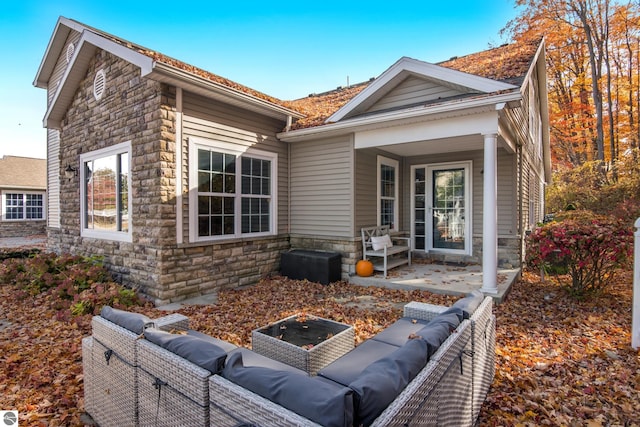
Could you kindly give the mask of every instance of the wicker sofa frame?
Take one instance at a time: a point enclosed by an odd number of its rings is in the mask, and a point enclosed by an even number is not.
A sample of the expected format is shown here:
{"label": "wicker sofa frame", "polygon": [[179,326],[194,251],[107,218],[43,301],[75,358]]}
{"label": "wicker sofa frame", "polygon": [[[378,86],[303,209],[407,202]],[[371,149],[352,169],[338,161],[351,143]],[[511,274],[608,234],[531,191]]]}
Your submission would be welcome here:
{"label": "wicker sofa frame", "polygon": [[[245,423],[262,427],[277,426],[319,426],[313,422],[218,375],[212,375],[207,371],[135,335],[97,316],[94,320],[94,336],[83,339],[83,363],[85,374],[85,406],[87,411],[101,427],[110,425],[199,426],[234,427]],[[371,426],[474,426],[495,372],[495,318],[492,314],[492,298],[486,297],[468,321],[464,320],[439,348],[426,365],[374,422]],[[405,305],[404,316],[428,321],[449,307],[413,302]],[[188,329],[188,319],[180,315],[173,315],[166,319],[154,321],[165,329]],[[113,353],[110,363],[105,363],[105,351]],[[121,361],[128,350],[131,361]],[[112,340],[105,340],[105,333],[113,335]]]}

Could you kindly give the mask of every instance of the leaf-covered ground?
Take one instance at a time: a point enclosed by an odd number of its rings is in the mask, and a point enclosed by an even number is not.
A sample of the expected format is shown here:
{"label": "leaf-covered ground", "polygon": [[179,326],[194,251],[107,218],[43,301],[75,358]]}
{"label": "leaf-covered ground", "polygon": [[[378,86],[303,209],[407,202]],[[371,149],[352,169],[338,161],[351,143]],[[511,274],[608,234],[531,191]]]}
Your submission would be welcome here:
{"label": "leaf-covered ground", "polygon": [[[540,283],[538,276],[526,274],[514,287],[506,302],[494,308],[497,319],[497,351],[496,376],[480,416],[480,426],[543,425],[590,426],[640,426],[640,354],[630,348],[632,293],[632,273],[623,271],[607,295],[592,301],[577,301],[566,296],[558,286],[551,282]],[[82,425],[83,393],[81,354],[81,338],[90,334],[90,316],[69,318],[60,314],[50,296],[29,297],[9,284],[0,284],[0,410],[17,409],[20,414],[20,425]],[[250,331],[269,322],[300,311],[354,324],[358,343],[378,332],[401,315],[401,304],[413,300],[422,300],[438,304],[450,304],[457,298],[427,293],[359,287],[342,283],[326,286],[276,277],[245,289],[221,292],[217,305],[184,307],[180,312],[190,317],[193,328],[240,345],[249,346]],[[155,317],[163,314],[148,305],[134,309]]]}

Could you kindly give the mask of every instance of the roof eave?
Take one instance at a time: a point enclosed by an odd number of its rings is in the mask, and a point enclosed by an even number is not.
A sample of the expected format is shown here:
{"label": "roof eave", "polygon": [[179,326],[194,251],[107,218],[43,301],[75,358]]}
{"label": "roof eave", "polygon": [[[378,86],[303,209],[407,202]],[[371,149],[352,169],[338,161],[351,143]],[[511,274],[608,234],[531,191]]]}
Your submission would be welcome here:
{"label": "roof eave", "polygon": [[342,120],[355,110],[369,98],[389,84],[398,76],[405,72],[451,83],[484,93],[490,93],[499,91],[515,89],[517,86],[511,84],[474,75],[406,57],[403,57],[395,63],[377,78],[367,87],[329,117],[325,123],[336,122]]}
{"label": "roof eave", "polygon": [[154,62],[152,77],[157,80],[200,93],[211,98],[222,100],[234,105],[264,114],[264,115],[286,121],[290,117],[296,119],[306,117],[298,112],[246,93],[238,91],[222,84],[213,81],[193,74],[181,69],[165,63],[159,62]]}
{"label": "roof eave", "polygon": [[391,111],[366,116],[347,119],[338,122],[302,129],[278,133],[277,138],[286,142],[295,142],[311,140],[317,138],[327,137],[377,125],[389,124],[390,122],[414,119],[433,115],[489,106],[521,100],[522,96],[518,90],[505,93],[491,94],[478,98],[469,99],[435,105],[424,105],[401,110]]}
{"label": "roof eave", "polygon": [[61,16],[59,17],[44,54],[43,58],[34,79],[33,86],[46,89],[49,80],[61,51],[64,47],[68,36],[72,29],[81,32],[85,28],[74,21],[68,19]]}

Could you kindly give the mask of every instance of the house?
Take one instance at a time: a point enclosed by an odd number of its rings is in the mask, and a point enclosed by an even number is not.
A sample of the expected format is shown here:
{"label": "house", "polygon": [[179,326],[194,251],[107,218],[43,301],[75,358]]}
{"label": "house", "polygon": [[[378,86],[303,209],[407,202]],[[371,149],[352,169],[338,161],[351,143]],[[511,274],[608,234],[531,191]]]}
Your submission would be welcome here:
{"label": "house", "polygon": [[525,232],[542,218],[544,188],[550,177],[550,166],[544,44],[507,45],[437,64],[403,57],[372,81],[285,102],[62,16],[58,20],[33,84],[48,91],[48,102],[44,120],[47,133],[49,175],[60,177],[49,181],[48,247],[53,251],[102,256],[118,279],[143,291],[159,304],[254,282],[279,269],[280,254],[292,248],[329,250],[341,253],[343,279],[349,277],[362,255],[360,228],[388,224],[394,232],[411,237],[414,256],[427,256],[442,260],[483,263],[483,292],[495,293],[498,264],[521,265]]}
{"label": "house", "polygon": [[47,171],[46,160],[42,159],[14,156],[3,156],[0,160],[0,195],[1,199],[0,236],[5,237],[24,237],[32,235],[44,235],[46,231],[46,216],[47,212],[46,205]]}

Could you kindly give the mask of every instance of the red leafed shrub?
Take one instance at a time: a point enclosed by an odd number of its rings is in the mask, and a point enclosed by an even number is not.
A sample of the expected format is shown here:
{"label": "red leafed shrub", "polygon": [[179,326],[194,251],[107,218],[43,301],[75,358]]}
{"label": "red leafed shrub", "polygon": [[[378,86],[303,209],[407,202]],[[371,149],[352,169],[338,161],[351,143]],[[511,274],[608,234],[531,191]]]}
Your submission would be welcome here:
{"label": "red leafed shrub", "polygon": [[604,291],[617,269],[627,265],[631,259],[633,244],[633,234],[631,226],[618,220],[581,212],[566,215],[561,221],[549,223],[534,230],[527,238],[526,262],[529,267],[543,270],[550,274],[565,273],[570,276],[572,282],[564,284],[571,295],[578,297],[598,295]]}

